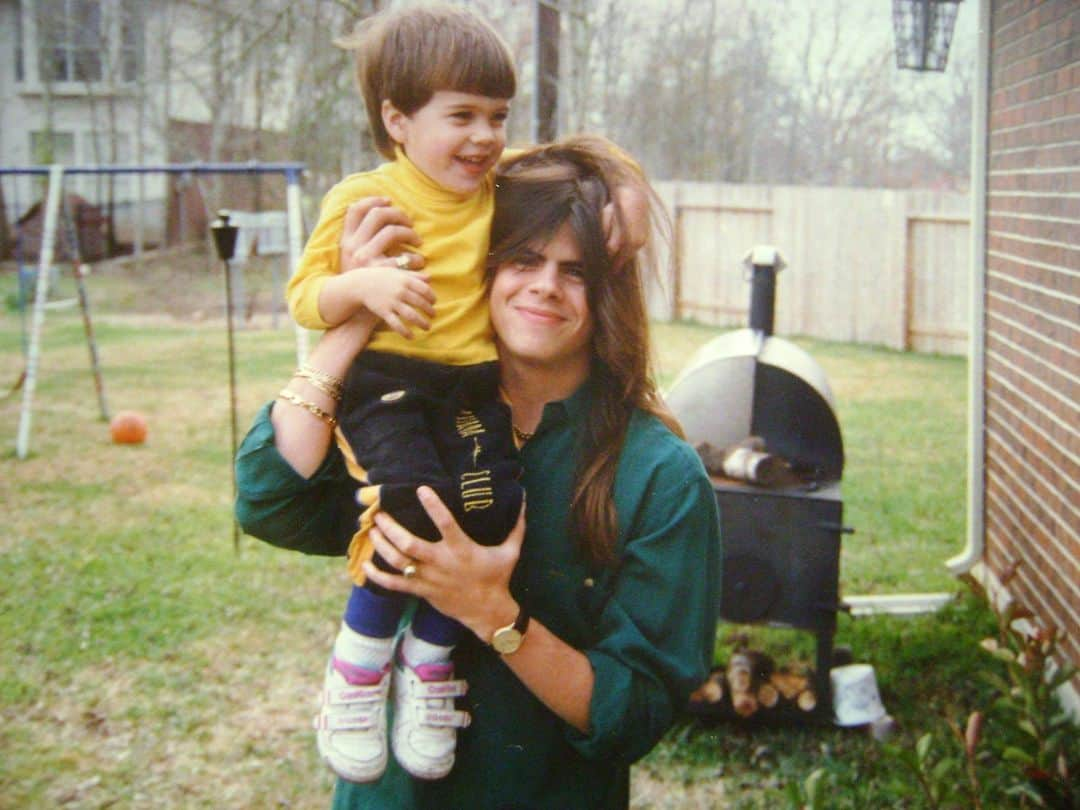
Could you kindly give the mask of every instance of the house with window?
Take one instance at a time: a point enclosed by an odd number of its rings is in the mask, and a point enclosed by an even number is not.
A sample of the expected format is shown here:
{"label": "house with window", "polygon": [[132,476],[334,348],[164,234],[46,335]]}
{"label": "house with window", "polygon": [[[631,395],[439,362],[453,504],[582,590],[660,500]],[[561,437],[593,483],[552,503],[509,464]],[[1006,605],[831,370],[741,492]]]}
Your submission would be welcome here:
{"label": "house with window", "polygon": [[[147,75],[146,16],[158,4],[129,0],[0,0],[0,113],[0,166],[25,166],[58,163],[70,166],[162,162],[168,158],[164,129],[146,125],[143,97]],[[65,188],[103,207],[109,204],[118,226],[131,225],[130,210],[138,198],[164,212],[166,185],[164,177],[103,176],[83,175],[66,179]],[[43,195],[44,179],[25,176],[3,178],[3,199],[9,223],[20,216]],[[162,217],[146,217],[148,223]]]}
{"label": "house with window", "polygon": [[[272,83],[289,74],[288,48],[279,36],[250,48],[260,17],[244,17],[219,4],[195,4],[173,0],[0,0],[0,166],[19,167],[57,163],[67,166],[133,165],[154,166],[176,163],[289,159],[288,148],[281,137],[288,94]],[[209,206],[218,205],[252,209],[261,192],[249,183],[220,183],[209,194],[199,177],[150,175],[71,175],[64,186],[106,211],[117,242],[156,244],[178,236],[198,234]],[[9,226],[42,197],[45,182],[41,177],[8,176],[0,180],[0,197]]]}

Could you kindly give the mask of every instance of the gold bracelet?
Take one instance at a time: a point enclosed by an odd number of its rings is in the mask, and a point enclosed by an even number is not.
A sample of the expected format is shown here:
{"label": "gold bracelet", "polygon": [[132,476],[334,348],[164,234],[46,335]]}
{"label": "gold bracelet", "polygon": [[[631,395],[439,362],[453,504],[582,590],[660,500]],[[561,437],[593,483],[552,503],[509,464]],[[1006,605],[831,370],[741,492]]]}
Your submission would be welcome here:
{"label": "gold bracelet", "polygon": [[316,388],[329,396],[336,401],[340,401],[342,396],[343,379],[319,370],[306,363],[294,372],[294,377],[298,377],[306,380]]}
{"label": "gold bracelet", "polygon": [[279,392],[278,397],[296,406],[306,410],[324,422],[332,428],[336,427],[338,423],[335,417],[313,403],[304,399],[289,389],[285,388]]}
{"label": "gold bracelet", "polygon": [[309,363],[305,363],[298,369],[298,373],[307,373],[324,381],[329,385],[336,388],[341,388],[345,381],[340,377],[321,370],[314,367]]}

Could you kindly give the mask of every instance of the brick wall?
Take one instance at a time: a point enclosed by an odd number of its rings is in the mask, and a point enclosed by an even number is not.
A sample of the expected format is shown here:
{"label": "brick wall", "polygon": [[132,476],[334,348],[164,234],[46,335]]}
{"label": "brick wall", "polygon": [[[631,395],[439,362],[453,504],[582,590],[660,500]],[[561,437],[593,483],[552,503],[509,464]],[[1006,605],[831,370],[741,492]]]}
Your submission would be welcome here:
{"label": "brick wall", "polygon": [[988,136],[985,356],[985,507],[986,561],[999,577],[1018,562],[1017,574],[1008,584],[1012,595],[1036,613],[1038,625],[1055,625],[1068,634],[1062,652],[1080,664],[1080,5],[1074,0],[994,0],[992,7]]}

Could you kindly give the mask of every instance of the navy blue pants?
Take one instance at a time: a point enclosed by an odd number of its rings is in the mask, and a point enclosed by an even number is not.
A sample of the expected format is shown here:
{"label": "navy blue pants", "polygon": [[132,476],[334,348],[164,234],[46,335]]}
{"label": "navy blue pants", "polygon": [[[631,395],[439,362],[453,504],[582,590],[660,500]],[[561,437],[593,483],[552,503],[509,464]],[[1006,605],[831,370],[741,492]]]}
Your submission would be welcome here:
{"label": "navy blue pants", "polygon": [[[502,542],[517,521],[522,501],[519,458],[513,442],[509,408],[498,397],[498,364],[494,362],[465,366],[451,366],[372,351],[361,352],[346,375],[339,417],[340,429],[364,475],[363,485],[378,486],[378,506],[415,534],[433,542],[440,538],[415,493],[422,483],[434,489],[467,534],[478,543],[492,545]],[[345,621],[359,632],[380,637],[393,635],[406,600],[369,581],[355,589]],[[461,631],[457,623],[432,611],[433,617],[418,612],[422,627],[413,626],[415,634],[434,643],[454,643],[446,638]],[[420,635],[436,617],[449,623]],[[372,561],[383,570],[394,570],[377,554]]]}

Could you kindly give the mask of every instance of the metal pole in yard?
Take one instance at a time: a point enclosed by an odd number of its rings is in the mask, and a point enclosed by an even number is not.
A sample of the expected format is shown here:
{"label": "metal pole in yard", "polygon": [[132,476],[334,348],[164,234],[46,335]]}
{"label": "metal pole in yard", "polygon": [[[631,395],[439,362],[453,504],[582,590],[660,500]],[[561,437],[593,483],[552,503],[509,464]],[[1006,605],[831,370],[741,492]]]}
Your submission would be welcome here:
{"label": "metal pole in yard", "polygon": [[97,345],[91,316],[89,298],[84,280],[89,268],[83,261],[77,225],[72,214],[68,200],[61,201],[62,214],[66,228],[82,318],[89,349],[91,366],[102,420],[108,421],[109,417],[103,378],[101,372]]}
{"label": "metal pole in yard", "polygon": [[28,453],[34,391],[36,387],[37,369],[40,356],[40,342],[49,283],[49,273],[53,260],[57,221],[62,192],[64,168],[57,163],[49,167],[49,183],[46,201],[46,210],[39,259],[39,265],[27,360],[27,366],[20,417],[16,442],[16,454],[19,459],[25,459]]}
{"label": "metal pole in yard", "polygon": [[[294,169],[286,171],[288,220],[287,221],[288,241],[289,277],[294,273],[299,263],[302,250],[303,226],[299,180],[300,180],[300,171]],[[297,361],[300,366],[306,361],[308,350],[308,332],[297,323],[295,327],[297,352]],[[274,291],[275,296],[280,291]]]}
{"label": "metal pole in yard", "polygon": [[[216,250],[224,265],[226,293],[226,308],[227,322],[231,428],[230,439],[230,455],[234,504],[237,494],[236,465],[237,433],[237,416],[234,329],[230,261],[233,257],[238,230],[238,227],[229,223],[229,214],[222,210],[211,226]],[[239,551],[239,527],[234,515],[232,522],[234,551]]]}

